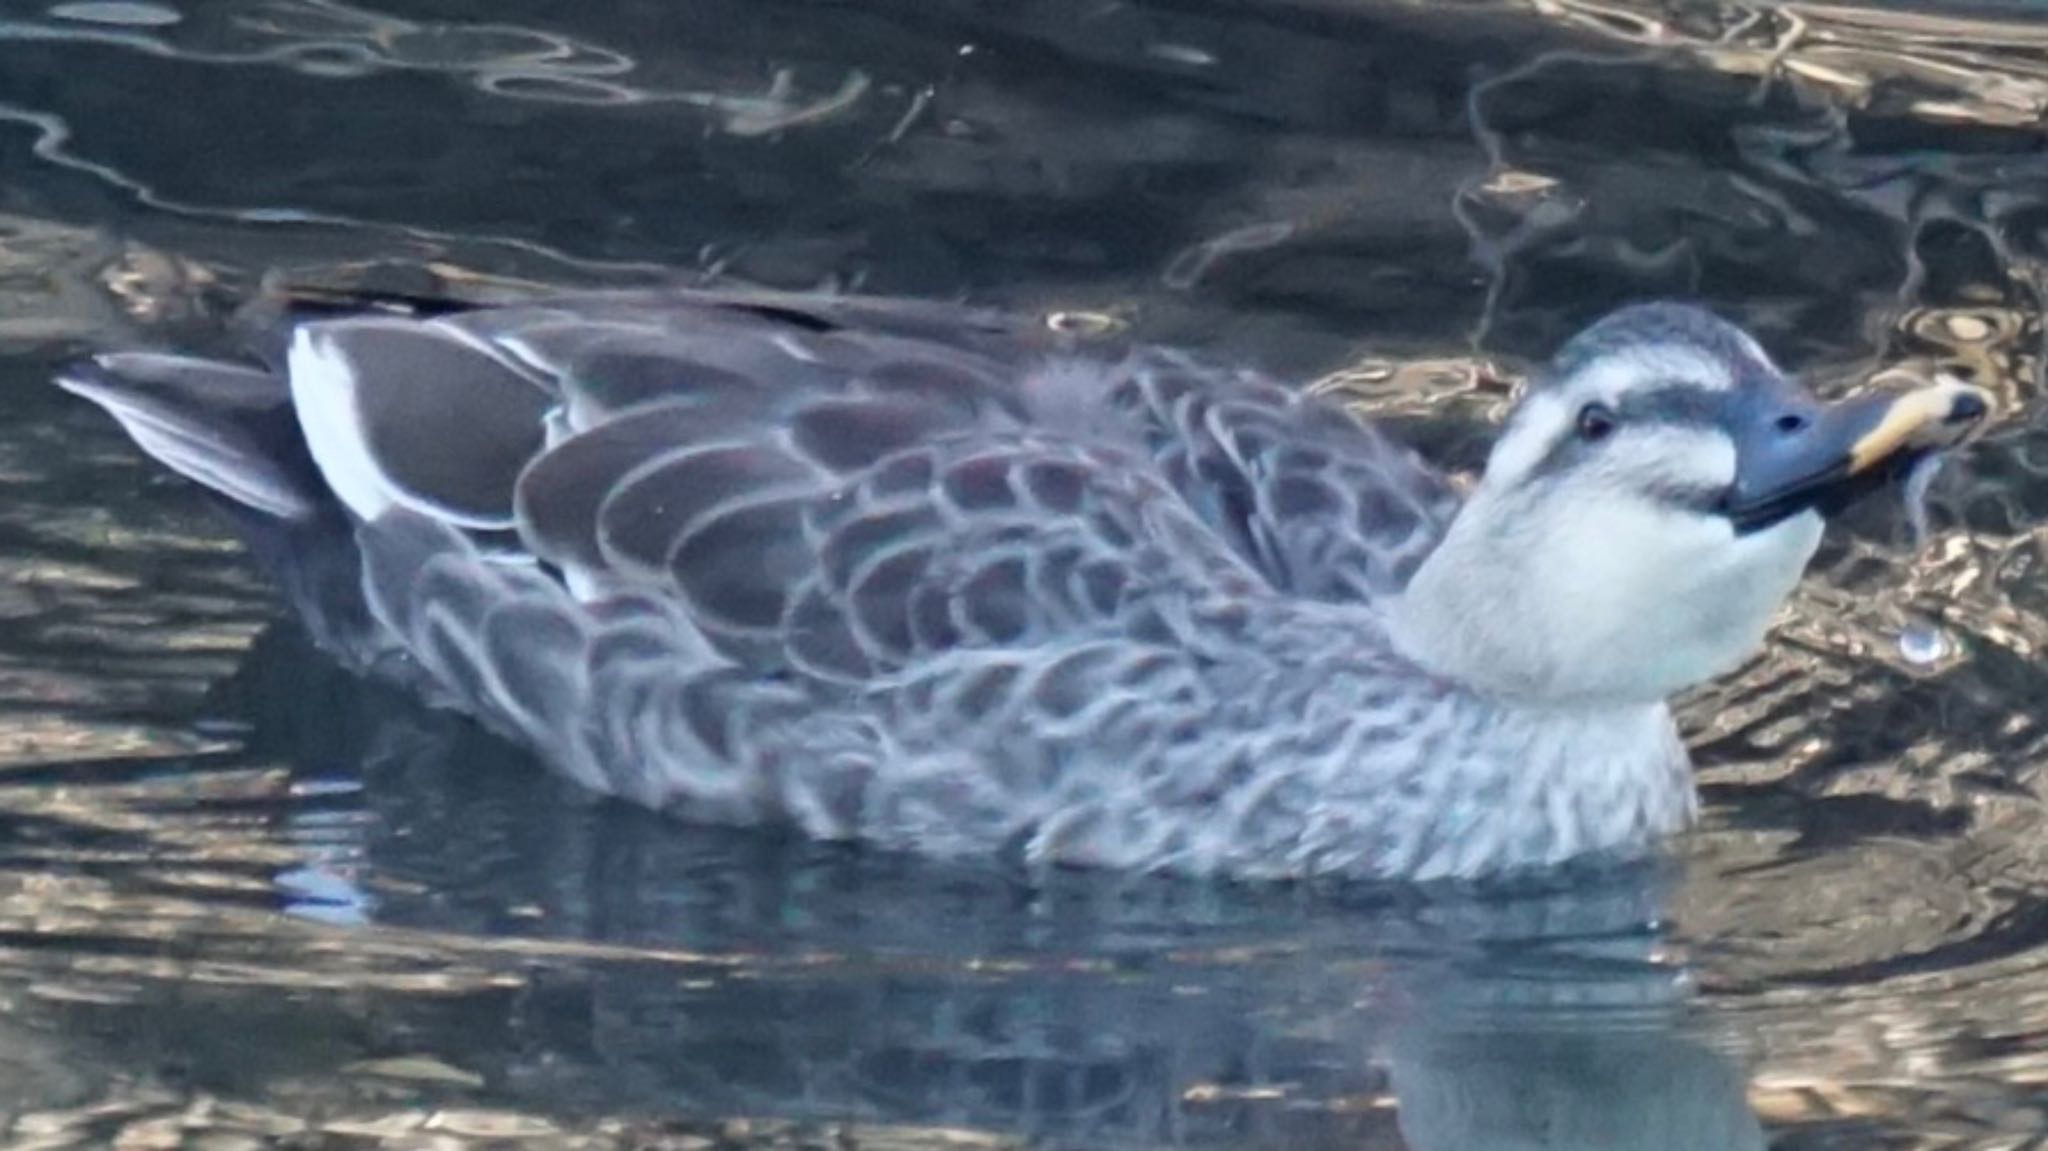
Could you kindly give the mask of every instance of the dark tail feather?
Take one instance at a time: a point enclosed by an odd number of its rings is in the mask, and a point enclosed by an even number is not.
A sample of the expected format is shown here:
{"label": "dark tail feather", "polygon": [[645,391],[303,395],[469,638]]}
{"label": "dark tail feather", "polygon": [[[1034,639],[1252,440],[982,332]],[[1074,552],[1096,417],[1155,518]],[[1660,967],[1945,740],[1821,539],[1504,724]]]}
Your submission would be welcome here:
{"label": "dark tail feather", "polygon": [[232,524],[316,643],[353,670],[420,686],[388,632],[372,618],[363,597],[361,561],[352,524],[321,478],[299,431],[286,382],[278,376],[228,363],[156,353],[116,353],[68,366],[58,377],[58,384],[109,411],[146,453],[217,494]]}
{"label": "dark tail feather", "polygon": [[116,419],[142,449],[168,467],[240,505],[285,520],[310,520],[331,500],[306,447],[291,407],[287,383],[277,376],[233,364],[165,354],[137,352],[102,355],[67,368],[58,376],[58,385],[99,405]]}

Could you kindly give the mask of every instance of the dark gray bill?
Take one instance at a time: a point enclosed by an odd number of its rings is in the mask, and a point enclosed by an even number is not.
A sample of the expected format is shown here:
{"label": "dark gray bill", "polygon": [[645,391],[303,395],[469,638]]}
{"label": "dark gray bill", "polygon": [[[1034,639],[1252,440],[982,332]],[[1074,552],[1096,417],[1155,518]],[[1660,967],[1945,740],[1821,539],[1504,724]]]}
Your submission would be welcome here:
{"label": "dark gray bill", "polygon": [[1721,508],[1741,534],[1761,530],[1808,509],[1829,517],[1889,483],[1927,455],[1958,445],[1985,422],[1993,408],[1990,393],[1948,377],[1901,393],[1866,394],[1831,405],[1807,405],[1762,415],[1738,434],[1737,477]]}

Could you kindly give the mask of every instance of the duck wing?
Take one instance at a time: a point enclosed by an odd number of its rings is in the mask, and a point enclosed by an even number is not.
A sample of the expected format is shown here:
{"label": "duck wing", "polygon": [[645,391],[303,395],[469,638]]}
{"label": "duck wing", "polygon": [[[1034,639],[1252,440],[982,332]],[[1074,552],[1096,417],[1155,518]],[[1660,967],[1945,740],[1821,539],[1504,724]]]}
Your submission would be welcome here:
{"label": "duck wing", "polygon": [[1126,359],[1108,384],[1107,403],[1140,438],[1157,471],[1203,519],[1278,590],[1299,598],[1337,603],[1368,603],[1399,591],[1441,539],[1461,501],[1447,479],[1417,455],[1338,405],[1250,370],[1225,367],[1168,349],[1143,349]]}
{"label": "duck wing", "polygon": [[[1364,601],[1401,585],[1440,533],[1454,503],[1443,483],[1412,457],[1345,413],[1258,376],[1119,342],[1085,346],[1020,317],[931,303],[754,292],[602,293],[422,315],[380,312],[295,324],[274,363],[320,477],[364,523],[397,506],[544,565],[586,598],[624,589],[673,595],[719,649],[745,664],[859,681],[947,647],[1022,644],[1077,629],[1135,626],[1127,613],[1161,585],[1223,581],[1313,598]],[[230,389],[243,409],[262,409],[260,373],[224,365],[210,378],[199,361],[129,354],[70,377],[169,464],[233,496],[289,512],[303,503],[303,484],[286,485],[208,395]]]}
{"label": "duck wing", "polygon": [[801,311],[756,301],[625,298],[580,300],[421,319],[374,314],[303,325],[284,362],[310,452],[335,491],[363,523],[399,509],[510,544],[586,598],[653,592],[669,597],[725,657],[760,671],[793,669],[821,679],[861,682],[947,648],[1031,645],[1058,634],[1139,626],[1128,614],[1167,582],[1263,587],[1256,571],[1196,519],[1148,458],[1141,438],[1112,426],[1074,432],[1115,412],[1042,411],[1047,373],[1104,372],[1101,360],[1069,362],[1070,350],[1003,321],[837,306]]}

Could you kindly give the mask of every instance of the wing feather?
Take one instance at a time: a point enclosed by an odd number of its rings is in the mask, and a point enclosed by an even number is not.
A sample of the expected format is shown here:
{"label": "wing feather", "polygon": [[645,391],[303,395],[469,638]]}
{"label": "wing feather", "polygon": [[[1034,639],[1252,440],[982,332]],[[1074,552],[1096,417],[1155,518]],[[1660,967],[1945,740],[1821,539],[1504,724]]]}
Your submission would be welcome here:
{"label": "wing feather", "polygon": [[541,559],[570,570],[597,570],[606,562],[599,540],[599,510],[628,476],[677,444],[688,444],[703,428],[704,420],[696,405],[685,401],[651,406],[561,440],[531,462],[515,483],[515,515],[523,543]]}
{"label": "wing feather", "polygon": [[721,512],[734,515],[785,493],[795,495],[813,491],[820,485],[816,470],[765,443],[715,443],[669,449],[621,478],[598,506],[596,525],[599,550],[612,571],[640,579],[659,579],[666,572],[670,556],[689,533],[704,530]]}
{"label": "wing feather", "polygon": [[1277,587],[1306,598],[1348,602],[1368,601],[1399,591],[1441,537],[1460,501],[1453,487],[1414,452],[1390,442],[1380,431],[1331,403],[1248,373],[1225,374],[1173,352],[1155,351],[1115,382],[1111,404],[1141,428],[1155,465],[1213,529],[1222,534]]}
{"label": "wing feather", "polygon": [[628,592],[671,597],[725,659],[847,681],[887,674],[940,651],[1021,644],[1080,628],[1169,633],[1160,591],[1226,585],[1336,600],[1369,600],[1401,586],[1438,537],[1456,502],[1445,484],[1366,425],[1253,373],[1222,371],[1172,353],[1110,345],[1083,355],[1062,338],[1019,319],[941,305],[735,292],[598,295],[413,318],[380,315],[307,324],[290,360],[291,382],[311,452],[335,491],[365,520],[396,503],[462,530],[516,528],[519,544],[589,598]]}
{"label": "wing feather", "polygon": [[289,362],[293,399],[307,444],[332,488],[361,518],[370,519],[395,502],[470,528],[499,529],[514,523],[512,495],[515,478],[544,443],[546,414],[556,402],[533,381],[447,324],[394,317],[363,317],[306,325],[292,344]]}

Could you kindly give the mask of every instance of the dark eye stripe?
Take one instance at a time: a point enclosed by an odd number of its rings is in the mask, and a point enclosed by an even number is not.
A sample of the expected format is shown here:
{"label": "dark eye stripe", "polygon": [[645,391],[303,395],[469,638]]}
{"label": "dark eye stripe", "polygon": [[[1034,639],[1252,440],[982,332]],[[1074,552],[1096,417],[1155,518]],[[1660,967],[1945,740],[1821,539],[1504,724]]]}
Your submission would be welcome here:
{"label": "dark eye stripe", "polygon": [[1636,392],[1623,398],[1617,408],[1624,424],[1687,424],[1697,426],[1717,426],[1722,424],[1731,393],[1706,390],[1698,387],[1681,385]]}
{"label": "dark eye stripe", "polygon": [[[1712,428],[1723,426],[1731,393],[1709,390],[1693,385],[1669,385],[1636,391],[1623,397],[1614,407],[1619,432],[1625,433],[1631,428],[1647,426],[1674,426]],[[1567,425],[1529,474],[1531,479],[1542,478],[1564,470],[1583,458],[1602,449],[1605,441],[1589,443],[1577,435],[1575,426]]]}

